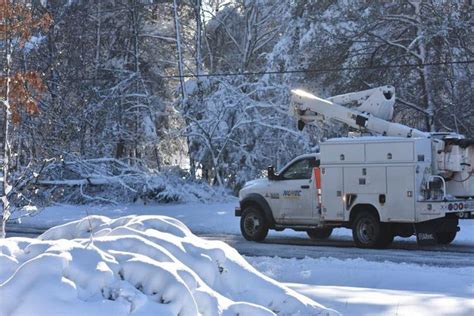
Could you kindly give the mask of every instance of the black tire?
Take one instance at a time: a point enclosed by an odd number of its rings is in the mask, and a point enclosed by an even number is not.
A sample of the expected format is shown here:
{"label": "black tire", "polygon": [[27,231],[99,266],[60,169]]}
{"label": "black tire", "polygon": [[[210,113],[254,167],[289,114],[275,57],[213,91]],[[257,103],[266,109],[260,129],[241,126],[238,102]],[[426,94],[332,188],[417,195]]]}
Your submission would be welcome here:
{"label": "black tire", "polygon": [[390,228],[390,224],[385,224],[380,222],[377,216],[370,212],[362,212],[357,215],[353,223],[352,228],[352,233],[354,241],[357,247],[362,248],[382,248],[386,247],[392,243],[394,236]]}
{"label": "black tire", "polygon": [[329,238],[333,230],[333,228],[314,228],[316,229],[311,229],[306,231],[311,240],[324,240]]}
{"label": "black tire", "polygon": [[456,231],[451,231],[453,232],[439,232],[435,233],[436,239],[438,244],[441,244],[446,245],[451,243],[455,238],[457,233]]}
{"label": "black tire", "polygon": [[269,229],[268,224],[263,214],[260,210],[253,206],[249,206],[244,209],[241,216],[240,225],[241,232],[243,236],[246,240],[253,241],[262,241],[266,238]]}

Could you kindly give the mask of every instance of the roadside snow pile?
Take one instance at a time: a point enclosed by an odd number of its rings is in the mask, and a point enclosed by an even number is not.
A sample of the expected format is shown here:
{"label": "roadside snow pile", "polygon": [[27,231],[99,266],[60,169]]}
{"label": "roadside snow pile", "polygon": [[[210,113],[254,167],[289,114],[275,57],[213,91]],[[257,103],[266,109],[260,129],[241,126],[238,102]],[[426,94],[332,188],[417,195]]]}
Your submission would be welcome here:
{"label": "roadside snow pile", "polygon": [[204,240],[192,234],[184,224],[173,218],[162,216],[129,216],[116,219],[100,216],[92,216],[52,228],[36,239],[14,238],[0,240],[0,315],[199,315],[270,315],[274,313],[284,315],[331,315],[336,313],[261,274],[246,262],[234,249],[222,242]]}

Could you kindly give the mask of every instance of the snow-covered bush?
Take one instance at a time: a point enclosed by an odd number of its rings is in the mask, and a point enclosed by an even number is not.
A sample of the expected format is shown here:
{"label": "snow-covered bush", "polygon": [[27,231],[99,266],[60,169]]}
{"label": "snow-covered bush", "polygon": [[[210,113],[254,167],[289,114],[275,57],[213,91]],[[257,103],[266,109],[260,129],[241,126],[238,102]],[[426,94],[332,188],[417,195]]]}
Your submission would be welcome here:
{"label": "snow-covered bush", "polygon": [[176,219],[160,216],[131,216],[114,219],[97,216],[93,216],[50,229],[37,239],[13,238],[0,240],[0,315],[226,315],[328,315],[336,313],[255,271],[234,249],[222,242],[204,240],[192,234],[187,227]]}

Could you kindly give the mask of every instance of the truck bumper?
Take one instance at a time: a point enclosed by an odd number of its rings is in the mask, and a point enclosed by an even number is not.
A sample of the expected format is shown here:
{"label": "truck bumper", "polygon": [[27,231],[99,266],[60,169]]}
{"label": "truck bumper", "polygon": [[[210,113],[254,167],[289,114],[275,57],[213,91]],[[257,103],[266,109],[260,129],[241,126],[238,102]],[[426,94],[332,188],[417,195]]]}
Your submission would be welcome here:
{"label": "truck bumper", "polygon": [[236,207],[235,210],[235,215],[236,217],[240,217],[242,213],[242,211],[240,207]]}
{"label": "truck bumper", "polygon": [[465,219],[472,218],[474,213],[474,201],[452,200],[453,201],[440,202],[436,201],[430,202],[432,201],[417,202],[417,222],[429,220],[441,217],[444,217],[449,214],[454,214],[461,219]]}
{"label": "truck bumper", "polygon": [[457,214],[460,219],[474,219],[474,211],[464,211],[466,212],[458,213]]}

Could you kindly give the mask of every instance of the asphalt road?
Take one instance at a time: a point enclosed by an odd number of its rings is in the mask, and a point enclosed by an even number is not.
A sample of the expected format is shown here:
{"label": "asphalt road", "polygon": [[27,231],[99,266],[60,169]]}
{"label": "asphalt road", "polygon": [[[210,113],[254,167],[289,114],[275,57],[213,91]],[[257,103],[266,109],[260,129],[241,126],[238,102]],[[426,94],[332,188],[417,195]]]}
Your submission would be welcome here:
{"label": "asphalt road", "polygon": [[[451,245],[420,246],[414,241],[394,241],[388,249],[358,249],[351,240],[338,237],[333,237],[324,241],[314,241],[303,237],[270,236],[263,242],[258,243],[245,240],[241,235],[224,234],[194,233],[199,236],[209,240],[220,240],[237,249],[242,255],[251,256],[261,256],[291,258],[300,258],[309,257],[313,258],[330,257],[341,259],[355,259],[360,258],[370,261],[381,262],[388,261],[398,263],[407,263],[434,266],[449,267],[474,267],[474,245],[467,243],[455,243]],[[9,237],[21,236],[34,238],[45,230],[40,228],[30,228],[22,226],[9,226],[6,231]]]}
{"label": "asphalt road", "polygon": [[416,242],[412,241],[395,241],[388,249],[364,249],[356,248],[353,242],[349,240],[339,239],[335,238],[324,241],[313,241],[308,238],[288,237],[269,237],[263,242],[259,243],[246,241],[241,235],[213,235],[205,234],[200,236],[207,239],[223,241],[235,248],[242,254],[248,256],[275,256],[287,258],[300,258],[309,257],[313,258],[330,257],[341,259],[353,259],[362,258],[366,260],[380,262],[389,261],[397,263],[410,263],[424,265],[450,267],[470,267],[474,266],[474,248],[471,244],[467,244],[458,243],[450,245],[436,246],[418,246]]}

